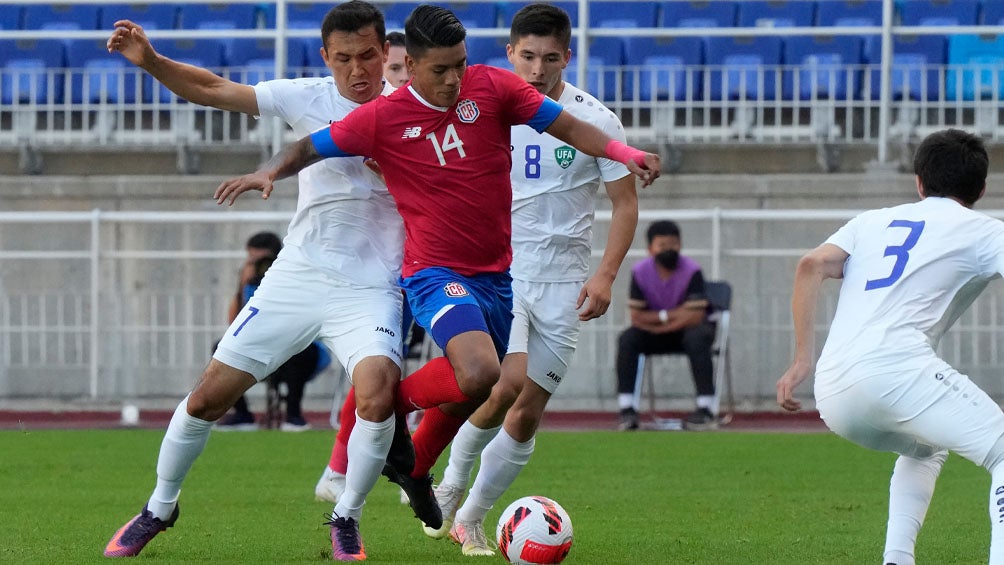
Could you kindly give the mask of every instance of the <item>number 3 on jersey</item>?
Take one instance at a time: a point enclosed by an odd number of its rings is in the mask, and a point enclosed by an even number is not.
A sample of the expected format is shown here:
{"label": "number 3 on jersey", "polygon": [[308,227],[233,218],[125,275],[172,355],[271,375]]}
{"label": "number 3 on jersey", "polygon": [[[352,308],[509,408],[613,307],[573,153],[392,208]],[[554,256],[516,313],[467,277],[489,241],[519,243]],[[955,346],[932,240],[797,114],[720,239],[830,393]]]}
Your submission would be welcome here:
{"label": "number 3 on jersey", "polygon": [[467,157],[463,148],[463,143],[460,139],[455,129],[453,124],[448,124],[444,137],[442,145],[441,146],[435,132],[430,133],[425,137],[432,142],[434,148],[440,165],[444,167],[446,163],[445,152],[456,149],[459,154],[460,158]]}
{"label": "number 3 on jersey", "polygon": [[910,230],[902,244],[887,246],[883,257],[895,256],[896,260],[891,273],[886,278],[868,280],[865,287],[866,291],[888,287],[895,283],[903,275],[909,256],[909,251],[916,245],[925,226],[925,221],[894,220],[889,224],[888,228],[906,228]]}

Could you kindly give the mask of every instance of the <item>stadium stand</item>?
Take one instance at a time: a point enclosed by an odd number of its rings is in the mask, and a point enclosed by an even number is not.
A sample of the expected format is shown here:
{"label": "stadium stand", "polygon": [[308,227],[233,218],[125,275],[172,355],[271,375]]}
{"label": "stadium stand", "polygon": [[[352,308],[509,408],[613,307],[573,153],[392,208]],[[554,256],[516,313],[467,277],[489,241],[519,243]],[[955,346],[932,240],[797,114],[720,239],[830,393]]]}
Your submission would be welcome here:
{"label": "stadium stand", "polygon": [[35,29],[44,29],[44,25],[58,22],[76,25],[80,29],[98,29],[100,6],[92,4],[53,4],[49,5],[41,4],[26,5],[23,10],[22,29],[30,30]]}
{"label": "stadium stand", "polygon": [[499,57],[505,55],[508,37],[469,37],[467,40],[468,64],[483,64],[490,59]]}
{"label": "stadium stand", "polygon": [[[261,81],[275,79],[275,52],[274,41],[267,39],[239,38],[225,45],[224,56],[226,65],[230,68],[230,80],[244,84],[255,84]],[[306,61],[303,42],[293,41],[287,41],[286,73],[285,78],[295,78],[301,73]]]}
{"label": "stadium stand", "polygon": [[[978,24],[978,17],[980,5],[978,0],[905,0],[899,5],[902,25],[919,26],[974,25]],[[993,0],[988,1],[993,4]]]}
{"label": "stadium stand", "polygon": [[749,0],[738,3],[738,21],[740,27],[804,27],[812,26],[815,18],[815,2],[798,0],[789,1],[783,0]]}
{"label": "stadium stand", "polygon": [[[495,28],[498,24],[498,7],[492,2],[456,2],[452,3],[434,2],[428,2],[430,4],[450,8],[466,27],[473,28]],[[394,22],[398,24],[393,27],[387,24],[387,30],[403,29],[403,23],[417,4],[408,3],[393,3],[380,5],[384,13],[387,22]]]}
{"label": "stadium stand", "polygon": [[1004,46],[1004,36],[952,35],[948,41],[948,63],[952,68],[946,75],[946,98],[950,100],[968,100],[999,99],[1004,98]]}
{"label": "stadium stand", "polygon": [[701,96],[702,74],[699,67],[703,62],[704,45],[701,38],[691,37],[663,38],[641,37],[626,37],[625,42],[625,63],[629,68],[637,66],[638,72],[628,74],[625,80],[624,99],[633,99],[635,87],[634,75],[638,77],[638,98],[642,100],[685,100],[689,98],[697,99]]}
{"label": "stadium stand", "polygon": [[782,59],[782,40],[778,37],[761,36],[757,37],[706,37],[706,63],[709,67],[707,73],[710,83],[709,96],[711,100],[773,100],[778,94],[776,86],[777,69]]}
{"label": "stadium stand", "polygon": [[660,10],[659,27],[734,27],[736,23],[737,3],[723,0],[714,2],[697,1],[677,2],[662,2]]}
{"label": "stadium stand", "polygon": [[119,20],[128,19],[147,29],[172,29],[177,28],[178,6],[171,4],[116,4],[103,6],[101,10],[99,29],[110,30],[114,29],[114,22]]}
{"label": "stadium stand", "polygon": [[74,40],[71,46],[66,52],[67,65],[70,73],[70,99],[74,104],[89,103],[93,104],[103,102],[114,103],[121,102],[131,104],[140,99],[140,93],[138,88],[137,73],[125,59],[109,54],[104,40],[85,40]]}
{"label": "stadium stand", "polygon": [[597,1],[589,3],[589,17],[590,25],[594,27],[655,27],[657,20],[658,2],[624,2]]}
{"label": "stadium stand", "polygon": [[49,102],[63,103],[63,73],[58,71],[66,66],[65,45],[60,40],[0,40],[0,97],[0,101],[5,105],[29,103],[40,104]]}
{"label": "stadium stand", "polygon": [[791,100],[795,95],[803,100],[819,98],[844,99],[859,96],[861,78],[862,46],[862,38],[849,36],[796,36],[783,38],[784,48],[783,57],[786,64],[799,66],[798,71],[785,71],[783,78],[782,97]]}
{"label": "stadium stand", "polygon": [[178,28],[191,29],[253,29],[258,27],[258,13],[256,7],[251,4],[183,4],[179,6],[178,23]]}
{"label": "stadium stand", "polygon": [[1004,25],[1004,2],[990,0],[986,0],[982,6],[982,25]]}
{"label": "stadium stand", "polygon": [[[605,100],[614,100],[619,99],[623,81],[621,68],[624,63],[624,45],[622,39],[618,37],[597,37],[588,42],[589,55],[587,67],[586,79],[587,91]],[[572,36],[572,47],[573,55],[569,64],[565,71],[565,80],[577,85],[578,69],[578,58],[575,52],[577,38]]]}
{"label": "stadium stand", "polygon": [[817,26],[877,26],[882,24],[882,4],[880,0],[867,0],[863,1],[847,0],[834,0],[830,1],[818,2],[817,7]]}
{"label": "stadium stand", "polygon": [[[500,21],[499,26],[505,28],[509,28],[516,12],[526,4],[519,2],[502,2],[499,7]],[[559,1],[551,3],[559,7],[567,12],[571,21],[573,27],[578,26],[579,16],[579,9],[578,2],[572,1]]]}
{"label": "stadium stand", "polygon": [[[938,71],[946,62],[946,43],[943,36],[931,35],[922,36],[899,36],[894,39],[892,69],[890,84],[891,95],[894,100],[937,100],[942,90]],[[872,66],[870,82],[871,88],[870,97],[874,100],[880,99],[879,65],[881,61],[881,46],[878,41],[866,45],[864,61]]]}

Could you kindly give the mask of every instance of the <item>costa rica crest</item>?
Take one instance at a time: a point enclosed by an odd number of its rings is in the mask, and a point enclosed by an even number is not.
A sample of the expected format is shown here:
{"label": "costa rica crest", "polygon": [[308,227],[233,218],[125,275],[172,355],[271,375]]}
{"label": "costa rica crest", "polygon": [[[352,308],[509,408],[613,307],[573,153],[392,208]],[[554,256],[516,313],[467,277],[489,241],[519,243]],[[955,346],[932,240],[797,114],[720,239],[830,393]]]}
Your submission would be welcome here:
{"label": "costa rica crest", "polygon": [[566,169],[571,165],[577,154],[576,149],[566,145],[556,148],[554,151],[555,159],[557,163],[562,169]]}
{"label": "costa rica crest", "polygon": [[468,295],[468,292],[464,286],[461,283],[453,281],[444,286],[444,290],[447,296],[456,298],[459,297],[463,297]]}
{"label": "costa rica crest", "polygon": [[457,104],[456,112],[460,120],[465,123],[473,123],[479,116],[480,112],[476,103],[470,99],[465,99]]}

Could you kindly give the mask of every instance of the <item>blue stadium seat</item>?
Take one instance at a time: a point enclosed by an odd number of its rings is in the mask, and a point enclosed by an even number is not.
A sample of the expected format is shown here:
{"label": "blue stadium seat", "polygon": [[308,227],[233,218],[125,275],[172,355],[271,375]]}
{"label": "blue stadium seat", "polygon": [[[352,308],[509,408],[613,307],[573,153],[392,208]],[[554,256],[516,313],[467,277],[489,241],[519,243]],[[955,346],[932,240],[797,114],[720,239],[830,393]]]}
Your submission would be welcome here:
{"label": "blue stadium seat", "polygon": [[817,3],[817,26],[880,26],[882,22],[882,0],[828,0]]}
{"label": "blue stadium seat", "polygon": [[[938,72],[940,66],[946,64],[945,37],[938,35],[897,35],[893,42],[893,71],[890,80],[890,92],[894,99],[929,100],[937,100],[941,92],[941,79]],[[880,69],[876,66],[882,63],[882,44],[878,40],[869,44],[865,43],[864,54],[864,61],[873,67],[870,71],[871,99],[876,100],[881,97]]]}
{"label": "blue stadium seat", "polygon": [[[174,60],[205,68],[217,73],[221,72],[224,62],[224,45],[221,41],[212,39],[190,40],[183,39],[179,40],[159,41],[156,49],[162,54]],[[174,94],[160,83],[154,84],[152,77],[144,74],[144,102],[151,102],[155,98],[162,103],[170,102]]]}
{"label": "blue stadium seat", "polygon": [[709,83],[709,95],[712,100],[728,99],[733,100],[739,99],[754,100],[758,99],[773,100],[777,98],[777,75],[782,53],[782,40],[778,37],[761,36],[759,37],[710,37],[705,39],[706,52],[705,64],[711,66],[707,71]]}
{"label": "blue stadium seat", "polygon": [[[494,3],[488,2],[427,2],[430,4],[443,7],[452,11],[467,28],[496,28],[498,21],[498,8]],[[403,23],[418,4],[414,3],[393,3],[379,5],[385,16],[385,20]],[[387,28],[390,29],[403,29],[403,24],[401,28]]]}
{"label": "blue stadium seat", "polygon": [[[502,2],[499,7],[501,19],[501,26],[505,28],[510,28],[514,14],[529,3],[526,2]],[[548,2],[564,10],[570,17],[572,27],[578,26],[578,2],[574,1],[559,1],[555,2]]]}
{"label": "blue stadium seat", "polygon": [[[943,36],[923,35],[925,36],[894,36],[892,68],[890,83],[891,96],[895,99],[934,100],[940,96],[941,88],[938,67],[946,63],[946,42]],[[880,98],[880,71],[877,67],[881,61],[881,46],[879,41],[869,45],[866,43],[865,62],[874,67],[870,72],[871,99],[876,100]]]}
{"label": "blue stadium seat", "polygon": [[[591,1],[589,5],[589,16],[590,25],[594,27],[655,27],[657,20],[658,2],[653,1],[629,2],[601,1]],[[620,22],[630,22],[634,23],[625,25]],[[618,22],[613,24],[608,22]]]}
{"label": "blue stadium seat", "polygon": [[[624,50],[622,38],[617,37],[600,37],[590,40],[585,90],[599,99],[604,101],[615,100],[621,87],[619,80],[621,75],[620,68],[624,63]],[[575,50],[577,38],[573,36],[571,42],[573,56],[565,72],[566,80],[573,84],[577,84],[577,60]],[[602,72],[598,67],[603,67]]]}
{"label": "blue stadium seat", "polygon": [[1004,21],[1004,3],[997,0],[986,0],[982,6],[982,23],[985,25],[1001,25]]}
{"label": "blue stadium seat", "polygon": [[793,27],[812,26],[815,18],[815,2],[799,0],[747,0],[739,3],[738,12],[739,27]]}
{"label": "blue stadium seat", "polygon": [[737,3],[729,1],[717,1],[713,2],[692,0],[685,2],[663,2],[661,6],[661,14],[659,23],[660,27],[734,27],[736,23]]}
{"label": "blue stadium seat", "polygon": [[486,65],[500,68],[505,69],[510,71],[514,71],[514,68],[511,62],[505,57],[493,57],[488,59],[483,63]]}
{"label": "blue stadium seat", "polygon": [[[0,103],[7,105],[17,103],[44,103],[50,100],[59,104],[63,99],[63,74],[57,71],[65,66],[65,46],[60,40],[0,40]],[[54,69],[54,73],[47,72]]]}
{"label": "blue stadium seat", "polygon": [[979,5],[978,0],[904,0],[900,6],[900,14],[903,25],[974,25],[978,23]]}
{"label": "blue stadium seat", "polygon": [[[287,40],[290,45],[294,44],[298,44],[304,55],[304,67],[311,69],[325,69],[324,61],[320,53],[322,44],[319,36],[315,37],[290,38]],[[330,71],[324,70],[321,76],[325,76],[330,75]],[[312,73],[304,73],[305,76],[316,76],[316,72]]]}
{"label": "blue stadium seat", "polygon": [[[625,64],[629,66],[642,66],[638,71],[638,100],[683,100],[688,98],[695,99],[699,97],[701,90],[701,72],[694,67],[703,64],[703,39],[694,37],[659,38],[634,36],[625,39]],[[629,69],[625,76],[625,84],[624,93],[625,99],[634,99],[634,83],[635,69]]]}
{"label": "blue stadium seat", "polygon": [[11,30],[21,29],[23,18],[23,10],[22,6],[8,5],[0,5],[0,29]]}
{"label": "blue stadium seat", "polygon": [[116,102],[133,103],[139,99],[138,87],[141,83],[135,79],[143,72],[135,67],[118,53],[108,53],[105,40],[80,39],[72,41],[66,52],[67,64],[71,74],[70,87],[70,99],[74,104],[85,103]]}
{"label": "blue stadium seat", "polygon": [[257,14],[256,7],[251,4],[214,4],[181,4],[179,10],[179,27],[186,29],[253,29],[257,27]]}
{"label": "blue stadium seat", "polygon": [[950,100],[973,100],[1004,97],[1004,35],[988,37],[973,35],[954,35],[948,39],[948,59],[949,67],[946,77],[946,98]]}
{"label": "blue stadium seat", "polygon": [[507,37],[467,37],[467,42],[468,64],[483,64],[490,59],[500,57],[505,57],[506,51]]}
{"label": "blue stadium seat", "polygon": [[[320,30],[324,17],[336,4],[329,2],[313,3],[293,3],[287,4],[287,27],[304,28],[315,28]],[[276,14],[274,4],[267,4],[262,7],[261,11],[264,16],[265,28],[276,28]]]}
{"label": "blue stadium seat", "polygon": [[[236,82],[253,85],[266,80],[271,80],[275,78],[275,61],[274,42],[268,39],[238,38],[230,44],[225,46],[225,61],[230,70],[230,79]],[[286,78],[294,78],[305,65],[304,43],[287,41]]]}
{"label": "blue stadium seat", "polygon": [[90,4],[51,4],[45,5],[35,4],[25,6],[23,12],[23,29],[29,30],[42,29],[44,24],[54,22],[70,22],[79,25],[79,29],[93,30],[98,29],[100,9],[98,5]]}
{"label": "blue stadium seat", "polygon": [[173,4],[115,4],[102,6],[99,29],[112,30],[116,21],[126,19],[138,23],[143,27],[163,30],[175,28],[177,22],[178,6]]}
{"label": "blue stadium seat", "polygon": [[783,99],[792,99],[796,97],[802,100],[816,98],[843,100],[858,97],[860,92],[862,53],[862,38],[853,36],[794,36],[784,38],[784,50],[783,57],[785,64],[798,66],[797,70],[785,71],[783,79],[782,93]]}

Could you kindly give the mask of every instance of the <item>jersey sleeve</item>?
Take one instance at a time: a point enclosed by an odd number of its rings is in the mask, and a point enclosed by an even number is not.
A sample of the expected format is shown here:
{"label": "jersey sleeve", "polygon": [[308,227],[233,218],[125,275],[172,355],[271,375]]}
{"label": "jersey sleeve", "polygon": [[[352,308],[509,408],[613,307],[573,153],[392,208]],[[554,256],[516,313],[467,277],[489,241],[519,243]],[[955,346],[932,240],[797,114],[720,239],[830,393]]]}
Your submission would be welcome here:
{"label": "jersey sleeve", "polygon": [[340,121],[334,122],[325,130],[321,130],[311,135],[315,147],[322,156],[329,157],[359,156],[370,157],[375,156],[374,122],[376,118],[376,100],[358,107]]}
{"label": "jersey sleeve", "polygon": [[996,273],[1004,276],[1004,223],[997,220],[988,218],[987,222],[988,226],[986,237],[981,239],[984,243],[982,255],[984,259],[984,271],[988,274]]}
{"label": "jersey sleeve", "polygon": [[508,109],[510,120],[510,125],[528,125],[541,134],[555,120],[562,110],[562,106],[539,92],[518,76],[513,73],[499,69],[492,69],[492,78],[497,92],[503,93],[503,107]]}
{"label": "jersey sleeve", "polygon": [[283,79],[281,80],[270,80],[260,82],[253,86],[257,101],[259,117],[279,117],[287,123],[293,123],[303,114],[302,104],[290,104],[296,85],[292,80]]}
{"label": "jersey sleeve", "polygon": [[849,255],[853,255],[857,237],[858,227],[860,224],[862,216],[859,215],[848,222],[828,238],[824,243],[832,244],[845,251]]}

